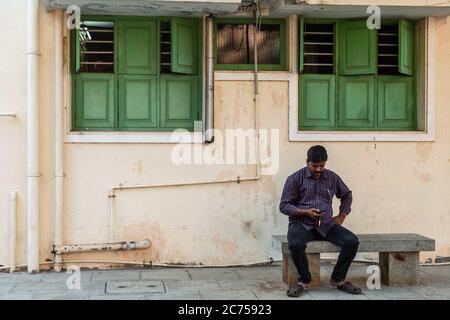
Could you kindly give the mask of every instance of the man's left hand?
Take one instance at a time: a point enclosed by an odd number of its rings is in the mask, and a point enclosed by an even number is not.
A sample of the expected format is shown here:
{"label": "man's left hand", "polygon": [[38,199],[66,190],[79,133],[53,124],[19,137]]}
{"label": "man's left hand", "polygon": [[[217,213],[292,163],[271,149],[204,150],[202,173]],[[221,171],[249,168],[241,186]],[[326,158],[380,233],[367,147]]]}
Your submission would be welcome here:
{"label": "man's left hand", "polygon": [[332,219],[336,224],[341,225],[342,225],[346,217],[346,214],[344,213],[340,213],[339,215],[332,218]]}

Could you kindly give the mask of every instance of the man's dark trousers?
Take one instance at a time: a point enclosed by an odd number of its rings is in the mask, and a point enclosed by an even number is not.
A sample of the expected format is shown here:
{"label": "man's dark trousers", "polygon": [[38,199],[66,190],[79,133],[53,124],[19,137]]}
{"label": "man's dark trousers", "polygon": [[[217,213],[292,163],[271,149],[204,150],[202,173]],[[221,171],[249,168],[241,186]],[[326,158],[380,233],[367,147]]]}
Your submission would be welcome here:
{"label": "man's dark trousers", "polygon": [[335,225],[330,229],[325,237],[319,234],[316,229],[308,230],[298,221],[294,221],[289,223],[287,238],[290,252],[294,263],[297,269],[299,276],[299,282],[306,283],[311,282],[311,275],[309,271],[307,257],[305,250],[308,242],[314,240],[323,240],[328,241],[342,248],[331,277],[335,282],[340,282],[345,280],[349,268],[357,252],[359,244],[358,238],[350,231],[340,225]]}

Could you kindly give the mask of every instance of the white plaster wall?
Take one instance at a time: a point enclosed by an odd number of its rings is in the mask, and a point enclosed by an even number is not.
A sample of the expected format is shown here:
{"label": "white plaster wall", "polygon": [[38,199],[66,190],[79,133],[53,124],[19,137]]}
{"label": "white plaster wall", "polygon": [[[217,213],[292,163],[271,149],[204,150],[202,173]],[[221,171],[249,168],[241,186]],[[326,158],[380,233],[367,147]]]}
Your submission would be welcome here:
{"label": "white plaster wall", "polygon": [[[271,257],[279,256],[271,250],[271,235],[287,232],[287,218],[278,212],[278,202],[286,177],[304,164],[306,150],[314,143],[288,142],[288,117],[289,87],[287,81],[260,81],[260,128],[279,129],[280,169],[276,176],[263,176],[259,181],[193,186],[116,191],[113,240],[136,240],[147,238],[153,242],[151,248],[141,251],[75,254],[66,257],[72,259],[151,261],[155,263],[201,263],[207,265],[236,264],[267,261]],[[436,20],[436,46],[435,59],[436,137],[435,142],[322,142],[329,150],[328,167],[340,174],[354,192],[353,210],[345,224],[356,233],[399,232],[416,232],[436,239],[437,252],[422,255],[422,260],[428,257],[450,255],[450,211],[448,196],[450,192],[450,114],[449,106],[450,64],[450,18]],[[64,147],[65,170],[64,241],[68,244],[88,243],[109,241],[109,191],[112,186],[119,185],[199,181],[250,176],[255,174],[255,166],[233,165],[174,165],[170,160],[172,144],[122,144],[66,143]],[[0,118],[0,264],[7,264],[9,191],[19,191],[17,263],[26,263],[26,200],[25,43],[25,2],[5,2],[0,9],[0,29],[17,26],[15,33],[1,33],[1,41],[9,44],[7,50],[2,50],[0,62],[0,112],[16,112],[17,118]],[[41,201],[40,234],[41,262],[52,258],[51,249],[53,242],[53,42],[53,13],[41,9],[40,19],[41,73],[40,81],[41,135]],[[249,81],[215,81],[215,124],[217,128],[252,128],[254,124],[253,83]]]}

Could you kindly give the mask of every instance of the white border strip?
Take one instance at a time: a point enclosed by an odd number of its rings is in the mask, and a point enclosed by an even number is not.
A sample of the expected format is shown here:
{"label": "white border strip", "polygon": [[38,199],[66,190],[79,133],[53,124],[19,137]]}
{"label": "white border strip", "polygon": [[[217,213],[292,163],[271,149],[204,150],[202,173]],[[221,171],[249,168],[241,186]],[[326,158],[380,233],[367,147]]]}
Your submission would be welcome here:
{"label": "white border strip", "polygon": [[190,133],[186,134],[174,133],[155,133],[141,134],[120,132],[116,133],[107,132],[103,133],[95,132],[82,132],[77,133],[70,133],[66,135],[65,142],[68,143],[177,143],[204,143],[204,133]]}

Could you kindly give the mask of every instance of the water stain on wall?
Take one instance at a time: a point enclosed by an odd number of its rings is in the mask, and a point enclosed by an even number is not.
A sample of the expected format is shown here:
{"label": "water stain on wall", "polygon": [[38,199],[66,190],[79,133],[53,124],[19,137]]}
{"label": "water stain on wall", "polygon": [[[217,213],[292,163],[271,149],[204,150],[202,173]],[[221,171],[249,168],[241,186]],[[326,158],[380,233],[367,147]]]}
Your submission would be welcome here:
{"label": "water stain on wall", "polygon": [[145,250],[145,251],[150,253],[151,259],[158,262],[162,253],[165,249],[166,245],[165,236],[163,231],[159,223],[155,222],[156,223],[150,223],[132,224],[124,225],[121,229],[121,237],[127,241],[132,241],[148,239],[152,242],[150,248]]}
{"label": "water stain on wall", "polygon": [[142,161],[141,160],[137,161],[134,165],[132,171],[134,172],[138,172],[136,173],[141,174],[143,172],[143,168]]}
{"label": "water stain on wall", "polygon": [[430,143],[417,143],[415,151],[419,158],[418,162],[423,162],[427,161],[429,157],[432,150],[432,144]]}
{"label": "water stain on wall", "polygon": [[431,175],[428,173],[422,173],[421,175],[420,173],[420,177],[419,175],[421,181],[425,183],[430,182],[431,180]]}
{"label": "water stain on wall", "polygon": [[217,233],[219,234],[215,234],[211,240],[212,244],[213,242],[219,250],[221,252],[225,255],[230,257],[235,253],[238,248],[238,246],[234,241],[227,239],[225,239],[221,238],[221,234]]}

